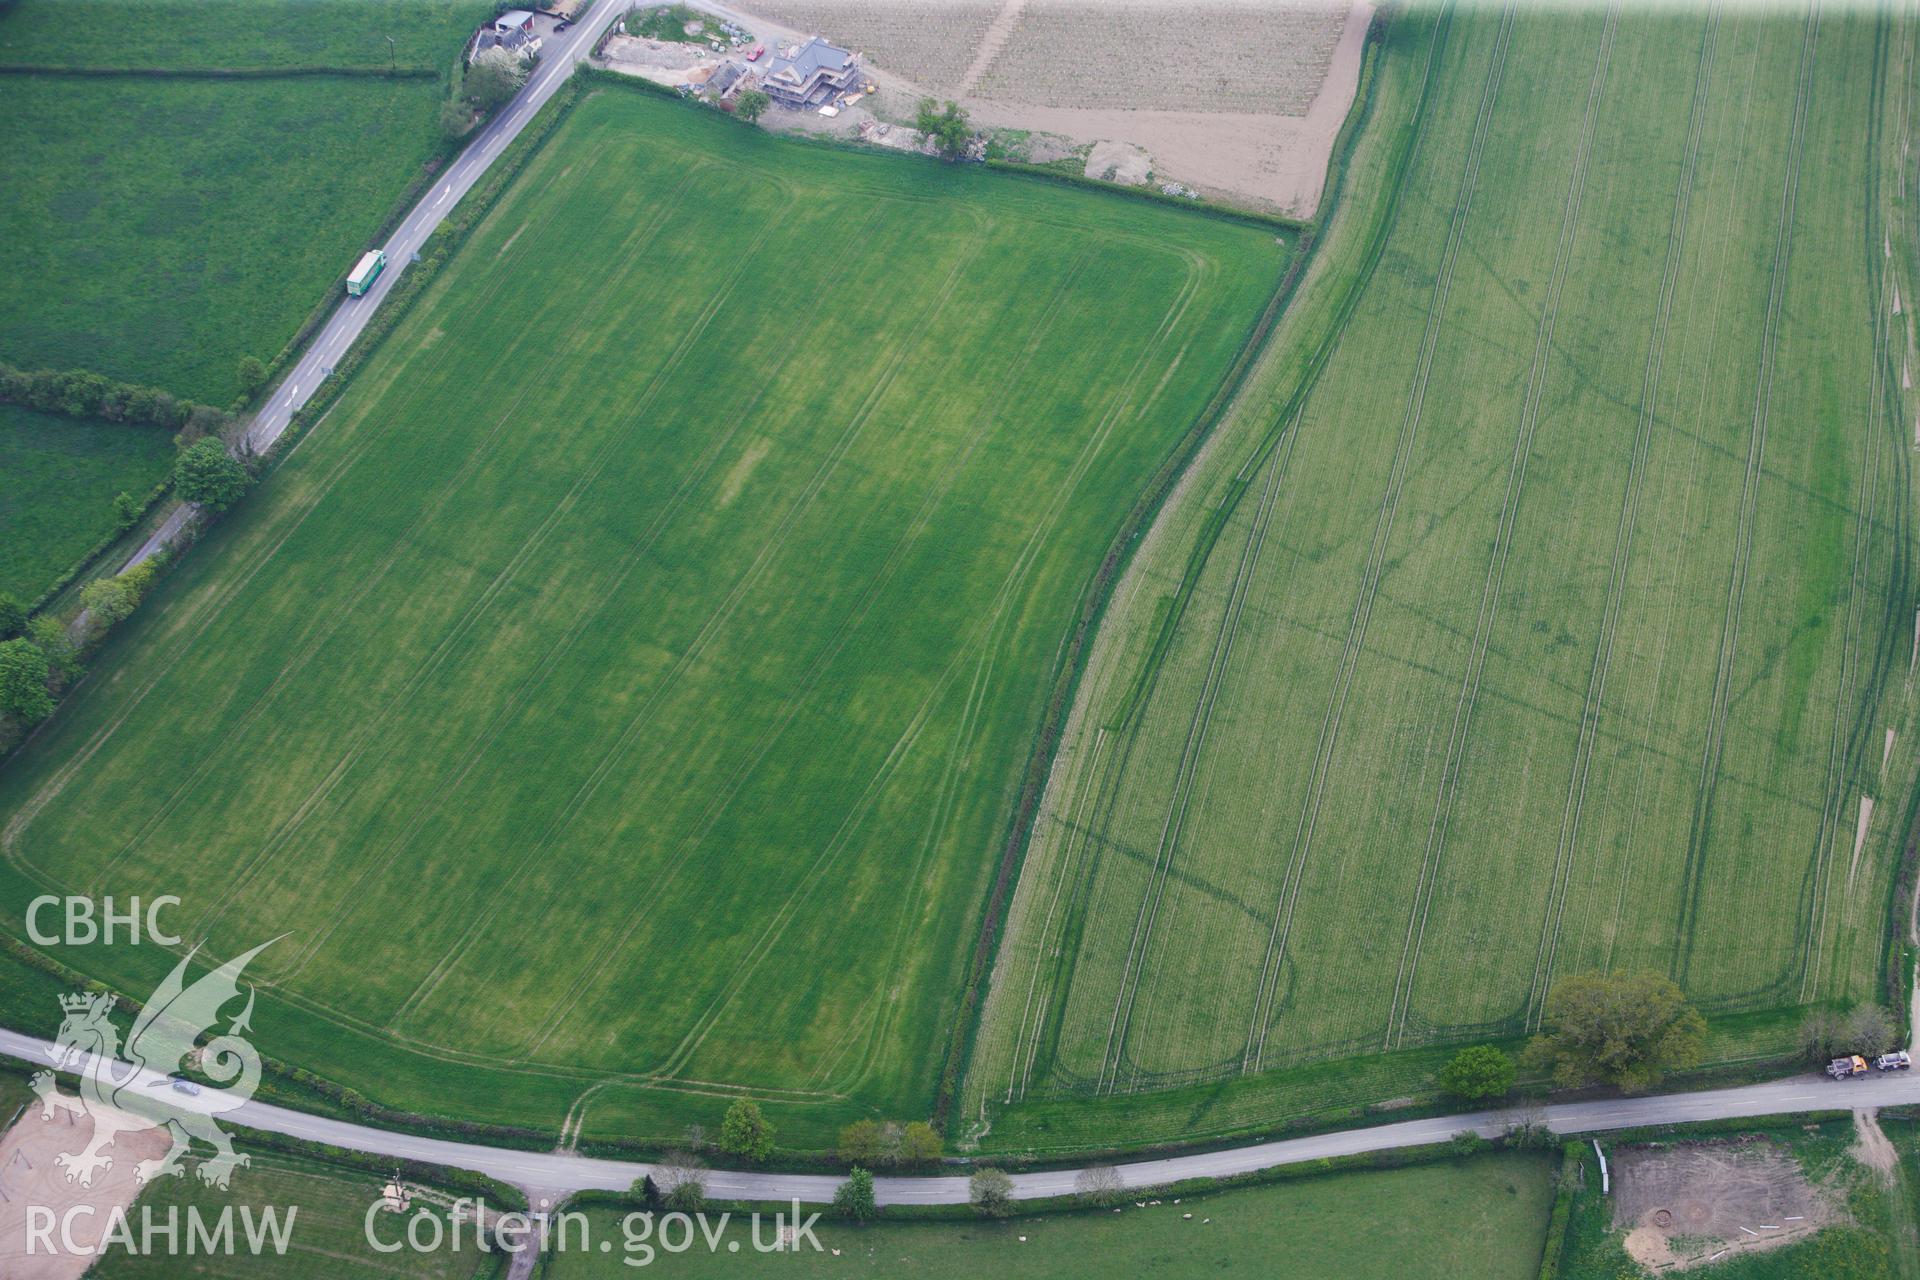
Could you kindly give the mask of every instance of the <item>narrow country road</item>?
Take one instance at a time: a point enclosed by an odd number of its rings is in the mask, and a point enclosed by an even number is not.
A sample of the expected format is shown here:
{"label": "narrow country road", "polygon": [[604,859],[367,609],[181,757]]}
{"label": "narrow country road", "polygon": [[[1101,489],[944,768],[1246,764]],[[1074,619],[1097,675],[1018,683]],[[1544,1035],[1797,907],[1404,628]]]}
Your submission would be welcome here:
{"label": "narrow country road", "polygon": [[[393,1132],[250,1100],[233,1109],[223,1091],[208,1089],[195,1097],[173,1095],[181,1109],[217,1112],[247,1127],[372,1154],[476,1171],[523,1189],[536,1210],[552,1210],[577,1190],[624,1190],[654,1167],[645,1163],[508,1149]],[[1763,1084],[1713,1091],[1559,1104],[1544,1108],[1546,1123],[1559,1134],[1593,1133],[1644,1126],[1830,1109],[1877,1108],[1920,1103],[1920,1074],[1899,1073],[1837,1083],[1809,1073]],[[1234,1176],[1298,1162],[1441,1142],[1466,1128],[1493,1138],[1518,1118],[1514,1110],[1494,1110],[1410,1121],[1117,1166],[1125,1186],[1141,1188],[1192,1178]],[[725,1199],[827,1203],[842,1179],[830,1175],[714,1170],[708,1174],[708,1194]],[[965,1176],[878,1177],[875,1190],[881,1204],[953,1204],[967,1201],[968,1188]],[[1077,1169],[1014,1174],[1015,1197],[1033,1199],[1074,1193]],[[50,1042],[0,1029],[0,1053],[43,1067],[50,1063]],[[141,1071],[136,1088],[166,1087],[166,1077]]]}
{"label": "narrow country road", "polygon": [[[265,452],[286,430],[293,416],[314,394],[370,320],[427,239],[586,56],[601,33],[627,10],[615,0],[600,0],[582,21],[557,35],[546,29],[537,67],[520,93],[479,131],[384,242],[389,264],[366,293],[359,298],[339,297],[332,313],[249,425],[244,438],[255,453]],[[121,572],[148,559],[171,542],[196,510],[190,504],[176,503],[161,524],[122,565]]]}

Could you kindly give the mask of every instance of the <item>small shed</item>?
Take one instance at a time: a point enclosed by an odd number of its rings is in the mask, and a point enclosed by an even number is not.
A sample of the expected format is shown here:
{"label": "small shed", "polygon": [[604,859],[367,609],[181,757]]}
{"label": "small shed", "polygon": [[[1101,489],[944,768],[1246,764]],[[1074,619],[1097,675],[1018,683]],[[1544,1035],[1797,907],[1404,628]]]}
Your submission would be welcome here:
{"label": "small shed", "polygon": [[528,10],[514,9],[501,13],[493,20],[492,29],[499,33],[519,32],[530,35],[533,29],[534,15]]}

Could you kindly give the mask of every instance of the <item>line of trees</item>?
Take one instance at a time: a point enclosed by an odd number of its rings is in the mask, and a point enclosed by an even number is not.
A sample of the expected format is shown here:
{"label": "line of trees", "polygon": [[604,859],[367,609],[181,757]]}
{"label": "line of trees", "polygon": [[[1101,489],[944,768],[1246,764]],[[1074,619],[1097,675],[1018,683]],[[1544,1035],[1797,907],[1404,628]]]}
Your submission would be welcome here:
{"label": "line of trees", "polygon": [[839,1132],[838,1153],[848,1164],[861,1167],[888,1166],[912,1168],[929,1165],[941,1159],[943,1144],[940,1136],[928,1122],[920,1121],[904,1124],[865,1119],[849,1124]]}
{"label": "line of trees", "polygon": [[218,410],[181,399],[162,389],[118,382],[89,370],[24,370],[0,363],[0,402],[19,404],[38,411],[104,419],[111,422],[155,426],[176,432],[186,427],[197,409],[217,414]]}
{"label": "line of trees", "polygon": [[1553,1083],[1565,1089],[1606,1084],[1630,1093],[1652,1088],[1667,1072],[1698,1065],[1705,1052],[1706,1022],[1675,983],[1661,974],[1639,972],[1578,974],[1559,979],[1550,990],[1543,1011],[1541,1031],[1529,1041],[1518,1063],[1497,1045],[1473,1045],[1459,1051],[1438,1073],[1437,1083],[1448,1094],[1468,1103],[1503,1098],[1513,1090],[1519,1064],[1550,1073]]}

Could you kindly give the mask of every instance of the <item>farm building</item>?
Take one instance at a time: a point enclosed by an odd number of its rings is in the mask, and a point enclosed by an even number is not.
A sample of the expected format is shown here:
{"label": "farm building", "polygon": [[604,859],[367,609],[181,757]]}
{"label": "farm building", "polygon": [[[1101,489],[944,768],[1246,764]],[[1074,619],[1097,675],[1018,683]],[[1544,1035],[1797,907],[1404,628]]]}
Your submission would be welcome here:
{"label": "farm building", "polygon": [[784,47],[770,62],[762,86],[774,102],[792,108],[803,108],[827,100],[855,83],[858,71],[854,55],[815,36],[801,45]]}
{"label": "farm building", "polygon": [[730,96],[740,88],[746,73],[745,65],[732,58],[722,62],[711,74],[707,82],[707,87],[716,97],[724,99]]}
{"label": "farm building", "polygon": [[533,29],[534,17],[530,11],[516,9],[504,12],[495,17],[490,25],[491,30],[502,35],[517,32],[530,36]]}

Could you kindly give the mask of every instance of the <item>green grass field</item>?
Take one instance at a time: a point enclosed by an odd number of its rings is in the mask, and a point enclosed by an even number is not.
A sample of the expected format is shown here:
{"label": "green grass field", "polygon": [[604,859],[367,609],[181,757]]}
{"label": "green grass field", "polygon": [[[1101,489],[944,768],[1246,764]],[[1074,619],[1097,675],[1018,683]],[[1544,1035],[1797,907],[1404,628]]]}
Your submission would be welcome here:
{"label": "green grass field", "polygon": [[1177,1104],[1132,1110],[1128,1141],[1198,1137],[1192,1099],[1297,1063],[1525,1034],[1557,976],[1610,966],[1672,973],[1713,1017],[1878,996],[1889,886],[1913,781],[1910,471],[1915,413],[1900,382],[1910,343],[1913,225],[1891,176],[1906,143],[1915,31],[1863,12],[1606,13],[1594,7],[1517,18],[1480,8],[1396,20],[1341,211],[1250,389],[1145,544],[1104,623],[1029,851],[971,1067],[967,1118],[1017,1132],[1021,1108],[1182,1088]]}
{"label": "green grass field", "polygon": [[0,12],[0,65],[178,69],[340,66],[449,68],[474,28],[497,7],[487,0],[200,0],[15,0]]}
{"label": "green grass field", "polygon": [[[689,1119],[715,1125],[730,1090],[762,1095],[791,1145],[822,1146],[851,1114],[926,1115],[986,891],[1073,605],[1148,478],[1192,426],[1276,285],[1288,255],[1271,230],[1025,179],[784,142],[641,93],[607,89],[579,105],[323,424],[166,582],[53,720],[0,776],[1,897],[12,921],[42,886],[181,897],[180,932],[226,955],[288,932],[259,962],[272,987],[256,1025],[264,1054],[317,1069],[397,1106],[554,1128],[579,1101],[585,1136],[676,1137]],[[162,948],[65,949],[60,958],[139,991],[172,959]]]}
{"label": "green grass field", "polygon": [[[1552,1195],[1549,1161],[1545,1157],[1502,1155],[1388,1171],[1347,1173],[1163,1202],[1146,1208],[1052,1214],[1003,1222],[885,1223],[860,1228],[825,1219],[815,1230],[824,1252],[755,1254],[749,1229],[733,1224],[715,1253],[699,1242],[686,1253],[655,1253],[644,1274],[714,1276],[883,1274],[937,1278],[1145,1275],[1168,1278],[1285,1276],[1290,1280],[1343,1280],[1370,1265],[1360,1259],[1392,1259],[1393,1274],[1414,1280],[1530,1278],[1537,1275]],[[589,1280],[633,1273],[620,1213],[591,1211],[586,1245],[549,1253],[547,1280]],[[615,1243],[610,1253],[597,1252],[602,1238]]]}
{"label": "green grass field", "polygon": [[[269,362],[290,340],[438,145],[438,106],[465,36],[490,7],[482,0],[412,0],[403,6],[363,0],[23,0],[0,6],[0,65],[179,69],[389,65],[388,34],[397,65],[432,68],[435,78],[233,80],[3,75],[10,143],[0,164],[0,274],[0,360],[28,368],[84,368],[224,406],[238,393],[237,364],[247,354]],[[122,488],[141,496],[166,474],[165,436],[82,423],[61,432],[0,418],[0,508],[8,537],[0,543],[0,588],[30,599],[114,528],[107,501]]]}
{"label": "green grass field", "polygon": [[223,406],[239,392],[235,366],[244,354],[271,361],[379,227],[381,220],[439,145],[438,109],[470,19],[487,6],[448,0],[399,6],[328,0],[323,3],[191,4],[168,0],[24,0],[0,8],[0,63],[196,69],[206,66],[366,65],[374,46],[386,66],[388,33],[395,34],[401,64],[430,67],[441,75],[418,79],[312,77],[251,80],[5,75],[10,144],[0,162],[0,275],[0,359],[27,368],[85,368]]}
{"label": "green grass field", "polygon": [[0,406],[0,526],[7,534],[0,542],[0,591],[25,602],[34,599],[114,526],[113,497],[124,490],[139,500],[167,475],[174,451],[170,435],[164,431],[39,414],[16,406]]}
{"label": "green grass field", "polygon": [[235,366],[244,354],[271,361],[359,250],[433,147],[440,91],[435,81],[326,78],[232,81],[11,76],[6,78],[9,109],[19,127],[0,167],[9,198],[0,219],[0,268],[10,281],[0,300],[0,357],[24,368],[86,368],[222,406],[239,392]]}
{"label": "green grass field", "polygon": [[[413,1280],[482,1280],[505,1273],[504,1256],[476,1249],[471,1226],[462,1227],[461,1249],[378,1251],[366,1240],[366,1212],[381,1195],[382,1177],[302,1157],[254,1150],[250,1165],[235,1174],[231,1191],[211,1190],[199,1181],[190,1162],[185,1176],[155,1181],[128,1212],[137,1231],[146,1212],[163,1225],[169,1212],[177,1212],[181,1240],[171,1248],[163,1236],[153,1236],[152,1251],[141,1255],[119,1247],[103,1254],[87,1275],[104,1280],[175,1280],[188,1276],[240,1280],[348,1280],[389,1276]],[[231,1207],[236,1250],[231,1254],[186,1254],[190,1210],[211,1227]],[[291,1219],[284,1253],[269,1246],[256,1251],[245,1244],[243,1209],[260,1216],[271,1210],[282,1224]],[[383,1215],[374,1228],[383,1246],[404,1241],[404,1219]],[[445,1214],[417,1199],[422,1211],[436,1213],[451,1238]],[[434,1192],[447,1204],[454,1193]]]}

